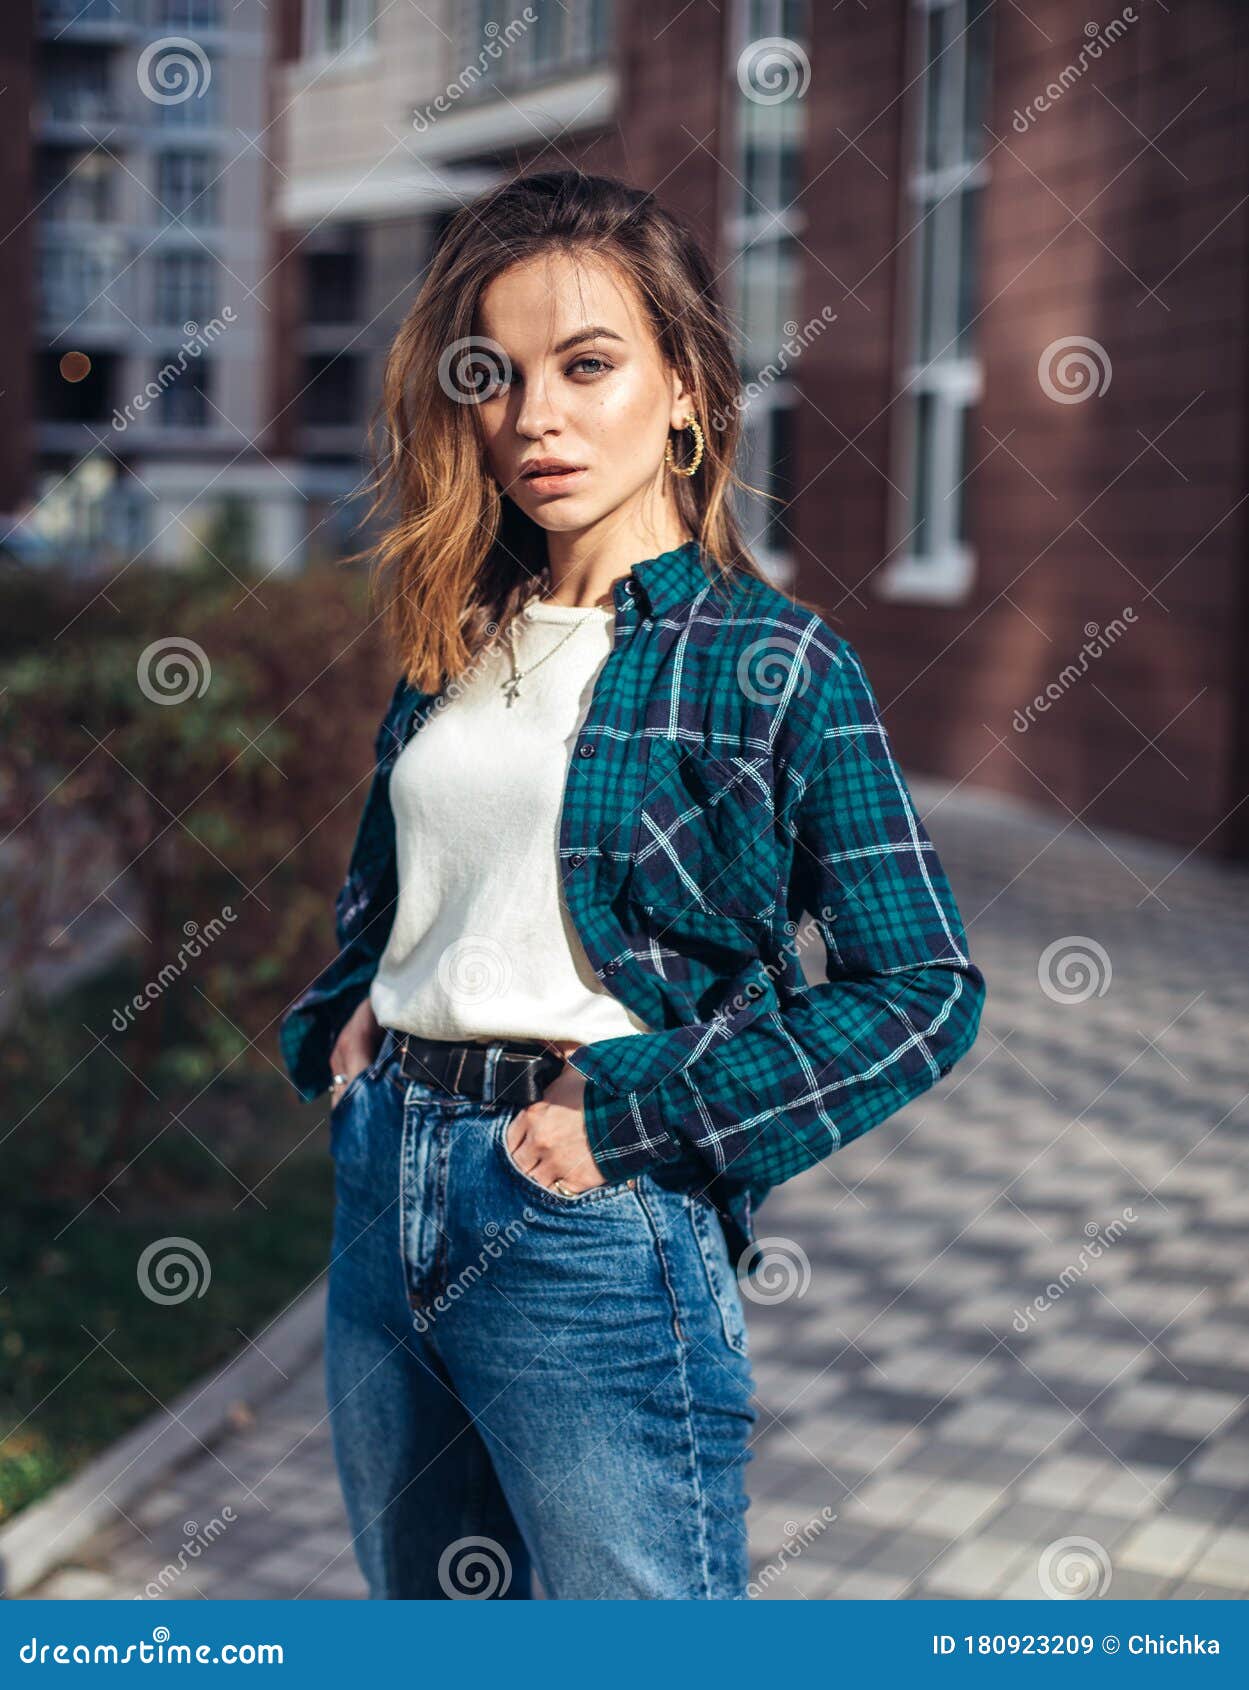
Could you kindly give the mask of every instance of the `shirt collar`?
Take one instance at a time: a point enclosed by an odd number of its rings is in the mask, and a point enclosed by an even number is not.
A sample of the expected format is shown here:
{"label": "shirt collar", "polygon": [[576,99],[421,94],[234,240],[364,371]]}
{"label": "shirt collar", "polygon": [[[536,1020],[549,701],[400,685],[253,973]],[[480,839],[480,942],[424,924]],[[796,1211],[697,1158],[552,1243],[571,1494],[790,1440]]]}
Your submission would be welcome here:
{"label": "shirt collar", "polygon": [[693,598],[711,582],[702,562],[701,549],[697,540],[690,540],[680,547],[635,564],[627,577],[617,582],[613,590],[617,605],[632,596],[647,614],[662,615]]}

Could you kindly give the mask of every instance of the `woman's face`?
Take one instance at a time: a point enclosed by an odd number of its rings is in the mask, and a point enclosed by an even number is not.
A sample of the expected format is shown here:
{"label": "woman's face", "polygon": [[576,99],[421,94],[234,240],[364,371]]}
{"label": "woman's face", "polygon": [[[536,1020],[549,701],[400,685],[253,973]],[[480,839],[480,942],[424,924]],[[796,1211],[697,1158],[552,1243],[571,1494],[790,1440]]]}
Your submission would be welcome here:
{"label": "woman's face", "polygon": [[[545,530],[567,534],[585,530],[629,503],[641,505],[649,492],[668,500],[662,461],[669,429],[680,427],[694,409],[677,375],[667,367],[633,286],[615,267],[588,255],[577,260],[554,251],[517,264],[494,279],[481,296],[474,334],[498,343],[507,357],[509,382],[478,404],[489,470],[504,493]],[[537,477],[528,472],[538,459],[558,459],[574,472]]]}

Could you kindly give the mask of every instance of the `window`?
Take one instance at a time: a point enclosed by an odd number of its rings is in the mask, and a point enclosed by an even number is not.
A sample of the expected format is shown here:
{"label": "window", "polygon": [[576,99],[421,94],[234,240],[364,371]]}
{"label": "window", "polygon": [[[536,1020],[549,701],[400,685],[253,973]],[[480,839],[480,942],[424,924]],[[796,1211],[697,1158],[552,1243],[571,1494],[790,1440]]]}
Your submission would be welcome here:
{"label": "window", "polygon": [[38,216],[56,222],[83,222],[105,224],[113,219],[115,167],[104,152],[56,148],[39,154],[38,189]]}
{"label": "window", "polygon": [[39,253],[40,314],[44,324],[58,332],[94,326],[116,327],[123,320],[113,306],[107,292],[126,268],[129,256],[124,243],[113,235],[94,236],[90,239],[62,238],[46,243]]}
{"label": "window", "polygon": [[377,7],[376,0],[305,0],[303,11],[303,56],[311,58],[350,58],[371,53],[373,49]]}
{"label": "window", "polygon": [[196,29],[219,27],[222,22],[223,0],[156,0],[157,20],[162,27],[186,31]]}
{"label": "window", "polygon": [[[739,494],[739,514],[752,550],[777,579],[785,579],[793,568],[788,501],[793,495],[793,419],[796,363],[783,351],[799,317],[801,273],[799,237],[805,216],[794,204],[801,187],[807,124],[805,94],[810,68],[805,52],[810,30],[808,7],[800,0],[737,0],[734,29],[729,32],[729,85],[734,91],[735,154],[730,170],[736,183],[726,234],[727,251],[736,253],[730,281],[736,318],[741,327],[740,374],[748,392],[743,418],[743,479],[772,497]],[[771,79],[780,58],[773,52],[768,81],[759,82],[750,72],[752,42],[783,41],[784,77]],[[768,98],[752,97],[757,86]]]}
{"label": "window", "polygon": [[[157,254],[155,261],[155,319],[158,324],[169,326],[200,325],[214,316],[218,266],[208,254],[198,251],[172,251]],[[195,331],[183,328],[189,334]]]}
{"label": "window", "polygon": [[118,360],[112,352],[93,352],[90,356],[90,367],[84,378],[68,382],[60,371],[61,351],[40,351],[36,356],[36,417],[42,423],[103,423],[112,413]]}
{"label": "window", "polygon": [[40,94],[43,113],[51,121],[71,124],[116,122],[119,106],[110,82],[110,59],[104,54],[83,52],[75,48],[60,52],[46,63]]}
{"label": "window", "polygon": [[217,177],[220,171],[213,154],[193,151],[170,151],[158,155],[156,188],[161,220],[166,223],[180,222],[187,228],[201,228],[215,224],[217,212]]}
{"label": "window", "polygon": [[904,197],[901,252],[910,255],[909,315],[903,330],[893,480],[907,495],[893,498],[890,563],[880,575],[880,591],[889,597],[956,600],[965,594],[973,577],[974,559],[966,532],[964,482],[974,465],[974,418],[984,379],[976,351],[975,319],[979,300],[980,215],[988,173],[984,126],[991,61],[990,0],[911,0],[912,106],[910,115],[911,167]]}
{"label": "window", "polygon": [[529,23],[524,16],[525,7],[500,0],[468,0],[456,9],[457,33],[455,51],[459,67],[472,68],[475,77],[462,83],[467,96],[494,86],[513,88],[571,73],[604,58],[611,48],[613,20],[612,0],[562,0],[562,4],[534,0],[535,21]]}
{"label": "window", "polygon": [[224,109],[221,60],[210,57],[200,45],[196,56],[208,67],[206,72],[197,64],[191,66],[191,81],[186,84],[195,91],[170,103],[156,103],[153,108],[159,126],[169,129],[199,129],[211,127],[221,122]]}
{"label": "window", "polygon": [[361,277],[360,254],[354,250],[309,253],[304,258],[304,321],[317,325],[338,325],[355,323],[360,313]]}
{"label": "window", "polygon": [[350,427],[358,422],[360,409],[360,359],[355,355],[342,353],[311,356],[305,361],[303,390],[300,397],[301,419],[306,426],[339,428]]}
{"label": "window", "polygon": [[210,424],[209,385],[209,369],[203,356],[188,355],[183,349],[172,351],[155,366],[153,379],[160,391],[157,413],[161,427],[184,429],[204,429]]}

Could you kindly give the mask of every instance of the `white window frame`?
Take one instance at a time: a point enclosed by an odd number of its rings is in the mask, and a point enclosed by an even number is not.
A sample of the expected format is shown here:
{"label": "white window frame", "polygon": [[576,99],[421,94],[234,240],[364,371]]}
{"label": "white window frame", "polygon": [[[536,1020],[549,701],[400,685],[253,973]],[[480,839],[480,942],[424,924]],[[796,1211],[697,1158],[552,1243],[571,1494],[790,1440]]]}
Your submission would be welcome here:
{"label": "white window frame", "polygon": [[158,28],[171,31],[220,30],[225,23],[236,0],[160,0],[152,9],[152,21]]}
{"label": "white window frame", "polygon": [[[188,360],[176,380],[161,389],[156,414],[159,425],[163,430],[199,434],[212,427],[213,419],[211,396],[212,384],[210,377],[211,367],[204,355],[200,354]],[[202,413],[191,419],[178,415],[180,392],[185,382],[187,390],[197,387],[202,397]],[[176,348],[165,357],[157,357],[153,369],[153,378],[159,385],[159,372],[168,365],[178,363],[182,353]]]}
{"label": "white window frame", "polygon": [[[784,0],[733,0],[726,40],[728,55],[727,82],[738,104],[732,109],[729,146],[731,201],[722,227],[726,253],[731,255],[729,276],[734,314],[747,338],[753,326],[746,310],[745,259],[747,251],[772,260],[779,278],[787,248],[793,257],[793,294],[787,302],[777,299],[776,322],[800,321],[803,289],[802,249],[795,244],[806,230],[806,214],[799,205],[768,203],[764,194],[746,195],[747,132],[739,117],[747,102],[738,86],[737,67],[740,56],[752,40],[786,36],[788,8]],[[772,412],[797,409],[798,383],[787,373],[749,397],[741,414],[747,480],[770,491],[772,463],[765,453]],[[769,550],[763,540],[777,511],[772,501],[758,501],[762,522],[756,541],[752,533],[747,536],[757,559],[771,578],[784,586],[793,579],[795,566],[791,553]],[[762,346],[745,337],[737,353],[748,364],[741,377],[747,383],[778,354],[780,345]],[[794,122],[805,137],[806,117],[802,101],[795,96]],[[818,0],[808,0],[806,24],[811,26],[811,10]],[[775,174],[773,198],[779,199],[780,176]],[[746,527],[751,527],[745,511],[741,513]],[[810,40],[799,42],[807,50]]]}
{"label": "white window frame", "polygon": [[[213,150],[188,147],[162,147],[155,152],[155,192],[160,220],[165,227],[202,230],[215,227],[219,220],[217,205],[221,162]],[[166,201],[165,168],[175,162],[180,166],[181,181],[177,184],[188,203],[184,211],[172,211]],[[196,166],[202,179],[197,181]]]}
{"label": "white window frame", "polygon": [[[210,254],[199,249],[178,247],[159,251],[154,257],[153,322],[160,329],[167,332],[189,322],[202,323],[215,315],[213,298],[214,282],[219,284],[220,268]],[[166,297],[178,301],[179,309],[162,315],[162,301]],[[202,298],[195,297],[202,292]]]}
{"label": "white window frame", "polygon": [[[976,577],[975,549],[955,532],[955,512],[965,507],[965,483],[974,466],[962,461],[967,414],[983,397],[984,369],[978,353],[952,343],[938,347],[929,362],[921,360],[924,264],[930,250],[935,305],[932,314],[940,324],[956,324],[957,304],[964,278],[961,238],[963,196],[971,190],[983,193],[990,175],[984,157],[928,168],[928,113],[933,81],[925,72],[930,17],[937,11],[954,12],[954,42],[944,53],[949,112],[961,135],[965,121],[967,0],[909,0],[907,83],[912,91],[906,135],[911,167],[904,183],[900,235],[909,245],[909,271],[903,289],[895,363],[900,385],[891,453],[891,481],[908,496],[890,495],[890,559],[875,577],[877,592],[884,599],[953,603],[966,598]],[[914,502],[922,398],[926,395],[933,408],[927,508],[932,531],[923,555],[914,551],[910,542],[919,518]]]}
{"label": "white window frame", "polygon": [[[484,74],[470,85],[470,95],[486,99],[494,92],[541,85],[578,74],[588,66],[603,62],[611,55],[619,0],[599,0],[596,6],[589,0],[551,0],[549,9],[538,14],[543,19],[557,18],[560,23],[560,40],[555,55],[538,60],[536,24],[522,30],[497,60],[487,60]],[[502,31],[512,21],[523,21],[524,0],[515,0],[515,6],[483,0],[458,0],[454,10],[454,75],[467,65],[477,66],[483,48],[484,12],[491,12]],[[592,11],[601,13],[598,31],[592,31]],[[534,0],[535,5],[548,6],[548,0]]]}
{"label": "white window frame", "polygon": [[303,0],[301,53],[303,59],[321,68],[338,67],[353,69],[377,55],[377,34],[378,0],[343,0],[346,16],[345,30],[347,45],[336,49],[328,43],[328,19],[330,0]]}

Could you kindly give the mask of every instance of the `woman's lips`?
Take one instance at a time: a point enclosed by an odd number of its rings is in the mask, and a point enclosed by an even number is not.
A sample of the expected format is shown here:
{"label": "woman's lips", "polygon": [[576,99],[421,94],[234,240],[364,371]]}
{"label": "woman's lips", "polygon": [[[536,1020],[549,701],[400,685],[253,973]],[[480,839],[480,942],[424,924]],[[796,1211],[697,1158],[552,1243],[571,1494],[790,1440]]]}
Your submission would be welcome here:
{"label": "woman's lips", "polygon": [[540,495],[558,494],[571,490],[578,485],[587,472],[584,468],[558,472],[548,472],[522,478],[522,485]]}

